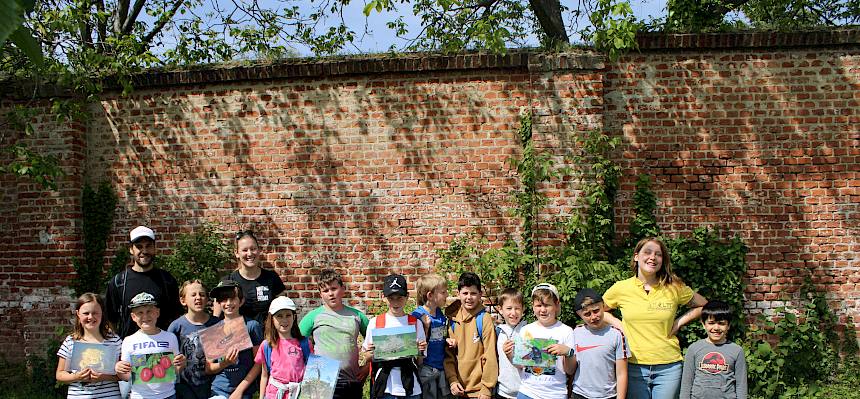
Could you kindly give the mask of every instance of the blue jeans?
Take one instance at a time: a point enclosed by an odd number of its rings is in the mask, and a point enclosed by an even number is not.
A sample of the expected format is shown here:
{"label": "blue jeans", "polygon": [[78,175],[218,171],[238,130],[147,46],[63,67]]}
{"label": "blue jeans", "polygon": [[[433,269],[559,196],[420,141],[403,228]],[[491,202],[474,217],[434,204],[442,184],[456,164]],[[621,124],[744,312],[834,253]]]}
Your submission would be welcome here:
{"label": "blue jeans", "polygon": [[658,365],[645,365],[628,363],[628,386],[627,397],[631,399],[677,399],[679,395],[683,366],[681,362]]}
{"label": "blue jeans", "polygon": [[422,395],[421,394],[408,396],[396,396],[386,393],[381,396],[377,399],[421,399]]}
{"label": "blue jeans", "polygon": [[517,397],[515,398],[520,399],[534,399],[530,397],[529,396],[522,393],[518,393]]}

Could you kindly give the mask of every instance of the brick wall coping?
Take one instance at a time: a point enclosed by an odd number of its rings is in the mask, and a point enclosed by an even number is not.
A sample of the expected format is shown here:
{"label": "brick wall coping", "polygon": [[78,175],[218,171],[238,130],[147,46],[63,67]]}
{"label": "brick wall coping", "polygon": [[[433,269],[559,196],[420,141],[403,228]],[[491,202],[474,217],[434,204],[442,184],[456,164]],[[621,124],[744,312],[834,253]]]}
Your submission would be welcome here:
{"label": "brick wall coping", "polygon": [[838,29],[802,31],[790,32],[751,32],[678,34],[656,33],[642,33],[637,36],[637,42],[640,50],[661,50],[665,49],[682,50],[745,48],[811,47],[847,45],[853,45],[860,44],[860,28],[840,28]]}

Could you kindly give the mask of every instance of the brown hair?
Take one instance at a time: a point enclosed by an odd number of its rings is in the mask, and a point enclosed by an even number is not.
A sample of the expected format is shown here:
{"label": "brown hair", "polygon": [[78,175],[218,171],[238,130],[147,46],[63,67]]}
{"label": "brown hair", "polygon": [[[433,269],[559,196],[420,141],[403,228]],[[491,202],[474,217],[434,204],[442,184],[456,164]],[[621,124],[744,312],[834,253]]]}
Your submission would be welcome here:
{"label": "brown hair", "polygon": [[522,306],[524,306],[524,297],[521,291],[517,289],[513,288],[507,288],[501,292],[496,301],[499,306],[503,306],[505,302],[509,301],[513,301],[517,302]]}
{"label": "brown hair", "polygon": [[88,292],[81,295],[77,300],[74,311],[74,325],[72,338],[76,340],[82,339],[84,336],[84,330],[77,313],[83,305],[92,302],[97,303],[102,311],[102,315],[99,327],[99,331],[103,338],[113,335],[113,331],[107,319],[107,315],[105,313],[105,306],[104,301],[100,295]]}
{"label": "brown hair", "polygon": [[433,273],[423,275],[419,278],[416,284],[416,300],[418,305],[421,306],[426,303],[427,295],[441,285],[443,285],[447,288],[447,282],[441,275]]}
{"label": "brown hair", "polygon": [[[539,300],[541,303],[559,305],[560,303],[559,299],[551,290],[544,288],[540,288],[535,290],[532,294],[532,302]],[[558,314],[555,315],[558,317]]]}
{"label": "brown hair", "polygon": [[336,270],[332,269],[325,269],[320,272],[318,279],[318,285],[320,289],[334,282],[336,282],[345,288],[342,277]]}
{"label": "brown hair", "polygon": [[683,284],[683,281],[676,275],[672,272],[670,254],[668,249],[664,243],[659,239],[654,237],[649,237],[643,239],[638,242],[633,252],[634,255],[631,259],[631,268],[634,276],[638,276],[638,264],[635,258],[641,249],[649,242],[653,242],[659,245],[662,257],[662,263],[660,268],[657,272],[657,279],[661,285]]}
{"label": "brown hair", "polygon": [[[269,346],[273,349],[277,349],[278,342],[280,337],[274,324],[274,315],[267,313],[267,317],[265,321],[264,339],[269,342]],[[287,310],[293,313],[293,323],[290,330],[290,333],[293,338],[300,341],[304,338],[298,326],[299,322],[297,312],[293,310]],[[278,295],[281,296],[288,296],[286,295]]]}
{"label": "brown hair", "polygon": [[179,289],[179,297],[181,298],[185,296],[187,287],[193,284],[200,284],[202,288],[204,293],[207,297],[208,299],[208,292],[204,283],[199,279],[194,279],[192,280],[187,280],[183,282]]}

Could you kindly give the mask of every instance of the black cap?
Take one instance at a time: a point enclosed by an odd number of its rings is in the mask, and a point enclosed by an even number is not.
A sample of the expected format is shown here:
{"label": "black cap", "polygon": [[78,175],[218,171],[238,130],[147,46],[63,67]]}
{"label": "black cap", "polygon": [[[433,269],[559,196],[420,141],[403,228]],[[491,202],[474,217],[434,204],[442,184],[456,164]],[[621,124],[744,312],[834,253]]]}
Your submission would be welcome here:
{"label": "black cap", "polygon": [[218,298],[220,294],[226,291],[234,292],[236,288],[240,287],[238,282],[229,279],[225,279],[220,281],[216,287],[211,290],[209,294],[210,298]]}
{"label": "black cap", "polygon": [[387,297],[394,294],[398,294],[402,296],[408,296],[406,280],[404,276],[397,274],[393,274],[385,277],[383,283],[383,293],[385,297]]}
{"label": "black cap", "polygon": [[577,293],[574,300],[574,311],[578,311],[587,306],[597,303],[603,302],[602,296],[594,290],[590,288],[584,288]]}

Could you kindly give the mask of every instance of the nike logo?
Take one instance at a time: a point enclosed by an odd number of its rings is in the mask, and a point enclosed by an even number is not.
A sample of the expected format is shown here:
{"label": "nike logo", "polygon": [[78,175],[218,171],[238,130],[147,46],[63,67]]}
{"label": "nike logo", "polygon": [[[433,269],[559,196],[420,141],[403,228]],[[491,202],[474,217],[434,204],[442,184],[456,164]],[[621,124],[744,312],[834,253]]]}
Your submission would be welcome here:
{"label": "nike logo", "polygon": [[578,345],[575,345],[576,352],[582,352],[587,350],[592,349],[603,346],[603,345],[583,346],[581,346],[577,344]]}

